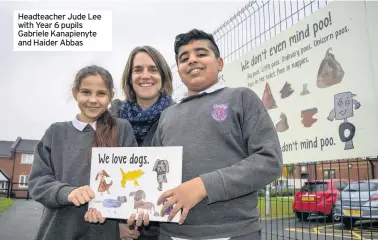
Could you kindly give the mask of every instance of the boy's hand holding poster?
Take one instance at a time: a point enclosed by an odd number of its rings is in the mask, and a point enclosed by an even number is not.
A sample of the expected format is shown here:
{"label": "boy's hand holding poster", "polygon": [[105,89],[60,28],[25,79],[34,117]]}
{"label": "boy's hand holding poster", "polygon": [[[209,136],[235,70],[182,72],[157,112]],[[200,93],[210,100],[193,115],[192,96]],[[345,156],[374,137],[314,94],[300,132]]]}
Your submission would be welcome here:
{"label": "boy's hand holding poster", "polygon": [[[89,208],[95,208],[100,211],[103,217],[108,218],[127,219],[133,213],[137,213],[142,210],[149,215],[150,221],[155,221],[166,222],[170,211],[164,217],[160,217],[160,212],[163,205],[157,206],[157,201],[163,192],[176,187],[182,183],[182,147],[117,147],[115,148],[93,148],[92,153],[90,186],[95,193],[95,198],[89,202]],[[172,222],[178,222],[180,218],[180,212],[173,218]]]}

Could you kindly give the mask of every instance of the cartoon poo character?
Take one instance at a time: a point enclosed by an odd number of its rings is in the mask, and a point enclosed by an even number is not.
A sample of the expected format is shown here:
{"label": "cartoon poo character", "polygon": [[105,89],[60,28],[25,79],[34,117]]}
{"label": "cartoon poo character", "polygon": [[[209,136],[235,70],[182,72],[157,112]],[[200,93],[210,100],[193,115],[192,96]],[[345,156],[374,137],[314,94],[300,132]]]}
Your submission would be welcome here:
{"label": "cartoon poo character", "polygon": [[108,192],[106,193],[110,194],[109,190],[111,185],[112,185],[113,181],[112,180],[108,174],[105,170],[102,170],[98,172],[95,179],[97,181],[99,181],[99,183],[97,191],[101,193],[102,196],[103,194],[103,192]]}
{"label": "cartoon poo character", "polygon": [[319,112],[317,108],[310,108],[312,109],[308,109],[301,111],[302,122],[303,126],[307,128],[312,126],[316,121],[317,123],[317,119],[314,118],[314,115]]}
{"label": "cartoon poo character", "polygon": [[318,71],[317,80],[317,87],[322,88],[326,88],[339,83],[341,82],[344,76],[344,71],[341,66],[339,62],[335,59],[335,56],[331,53],[329,52],[333,49],[329,47],[324,58],[321,63]]}
{"label": "cartoon poo character", "polygon": [[[354,105],[354,109],[359,109],[361,105],[357,100],[353,99],[356,95],[349,92],[342,92],[334,95],[334,107],[329,114],[327,118],[329,121],[333,121],[334,119],[339,120],[343,120],[339,127],[339,136],[341,141],[345,143],[344,150],[353,149],[354,147],[352,139],[354,138],[356,129],[354,125],[346,120],[354,116],[353,107]],[[348,133],[348,137],[344,131],[349,130],[349,135]]]}
{"label": "cartoon poo character", "polygon": [[153,171],[157,172],[157,181],[159,185],[158,188],[159,191],[162,191],[162,187],[163,183],[167,183],[167,179],[166,175],[169,171],[169,165],[167,160],[163,160],[157,159],[157,160],[154,165],[153,170]]}
{"label": "cartoon poo character", "polygon": [[310,92],[309,92],[307,84],[303,84],[303,88],[301,93],[299,94],[302,96],[304,96],[310,94]]}
{"label": "cartoon poo character", "polygon": [[295,91],[291,88],[291,84],[287,82],[286,81],[283,87],[280,92],[281,94],[281,98],[283,99],[288,97]]}
{"label": "cartoon poo character", "polygon": [[268,83],[266,83],[264,92],[263,94],[262,101],[264,105],[267,110],[277,108],[277,106],[274,98],[271,91],[270,86]]}
{"label": "cartoon poo character", "polygon": [[149,202],[144,202],[144,201],[146,198],[146,193],[142,190],[138,190],[134,192],[130,192],[129,196],[131,197],[134,196],[134,209],[137,209],[137,212],[139,212],[139,209],[143,209],[147,210],[147,213],[151,213],[154,212],[154,216],[159,216],[159,213],[155,211],[155,206],[153,203]]}
{"label": "cartoon poo character", "polygon": [[289,128],[288,121],[286,115],[283,113],[282,112],[280,116],[280,120],[276,125],[276,131],[279,132],[284,132],[288,130]]}
{"label": "cartoon poo character", "polygon": [[141,169],[130,171],[129,171],[125,173],[121,167],[120,169],[122,175],[121,184],[122,189],[123,188],[125,188],[127,180],[128,181],[132,181],[134,182],[134,186],[139,186],[139,182],[138,184],[137,179],[141,177],[144,173]]}

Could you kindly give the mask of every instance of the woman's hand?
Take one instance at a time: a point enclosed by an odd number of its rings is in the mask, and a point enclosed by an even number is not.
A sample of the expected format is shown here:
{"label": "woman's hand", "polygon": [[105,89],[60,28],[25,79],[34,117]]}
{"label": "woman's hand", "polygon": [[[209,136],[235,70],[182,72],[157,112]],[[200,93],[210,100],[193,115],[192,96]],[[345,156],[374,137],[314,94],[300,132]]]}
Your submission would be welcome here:
{"label": "woman's hand", "polygon": [[127,223],[129,226],[133,226],[134,225],[138,227],[142,226],[142,223],[145,226],[149,225],[149,215],[147,214],[145,214],[145,216],[143,211],[141,211],[138,213],[138,217],[135,223],[135,220],[136,214],[131,214],[127,221]]}
{"label": "woman's hand", "polygon": [[131,238],[136,239],[139,237],[140,233],[138,229],[143,225],[146,226],[149,224],[149,215],[147,214],[144,215],[144,211],[140,211],[142,212],[139,212],[137,220],[135,220],[136,216],[136,214],[132,214],[128,219],[126,224],[121,224],[119,225],[120,229],[120,235],[121,239]]}
{"label": "woman's hand", "polygon": [[140,236],[140,232],[139,232],[138,228],[134,227],[134,226],[132,227],[127,224],[121,224],[123,223],[119,224],[120,234],[120,238],[123,239],[127,239],[129,238],[136,239]]}

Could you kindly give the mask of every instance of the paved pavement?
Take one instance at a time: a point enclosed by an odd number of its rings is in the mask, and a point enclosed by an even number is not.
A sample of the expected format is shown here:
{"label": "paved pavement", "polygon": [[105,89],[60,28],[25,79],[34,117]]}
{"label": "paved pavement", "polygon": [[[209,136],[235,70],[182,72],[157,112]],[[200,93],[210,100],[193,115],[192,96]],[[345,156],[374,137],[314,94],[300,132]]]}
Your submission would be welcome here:
{"label": "paved pavement", "polygon": [[378,222],[372,222],[374,223],[366,222],[359,223],[352,229],[346,229],[340,222],[327,222],[322,218],[316,218],[306,221],[300,221],[295,218],[288,218],[284,219],[275,219],[265,220],[261,222],[263,230],[262,237],[263,240],[289,239],[312,240],[323,240],[327,239],[344,240],[356,240],[354,239],[365,240],[378,239]]}
{"label": "paved pavement", "polygon": [[40,220],[42,213],[42,205],[32,200],[15,199],[12,207],[8,209],[0,215],[0,240],[33,240],[39,226]]}

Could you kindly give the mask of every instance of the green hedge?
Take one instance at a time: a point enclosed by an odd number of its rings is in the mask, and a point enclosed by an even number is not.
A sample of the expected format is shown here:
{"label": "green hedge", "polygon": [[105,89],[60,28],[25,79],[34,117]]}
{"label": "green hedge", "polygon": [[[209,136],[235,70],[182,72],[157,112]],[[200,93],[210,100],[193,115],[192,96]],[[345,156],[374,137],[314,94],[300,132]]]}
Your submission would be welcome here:
{"label": "green hedge", "polygon": [[[270,191],[270,197],[281,197],[290,196],[294,196],[295,192],[295,190],[272,190],[274,191]],[[262,191],[259,191],[258,194],[259,197],[265,197],[266,195],[266,193]]]}

